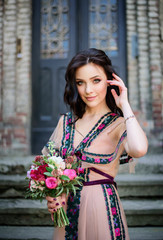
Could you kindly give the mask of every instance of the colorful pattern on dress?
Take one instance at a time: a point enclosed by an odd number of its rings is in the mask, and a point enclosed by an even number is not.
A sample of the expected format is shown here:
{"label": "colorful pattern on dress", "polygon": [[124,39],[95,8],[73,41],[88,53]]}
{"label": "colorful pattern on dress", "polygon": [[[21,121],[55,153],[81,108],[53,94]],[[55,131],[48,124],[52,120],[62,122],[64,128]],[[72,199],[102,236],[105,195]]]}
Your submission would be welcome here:
{"label": "colorful pattern on dress", "polygon": [[[80,193],[82,189],[82,187],[79,188],[81,189],[77,191],[75,196],[72,194],[69,196],[67,204],[67,215],[70,222],[70,225],[68,226],[66,226],[65,231],[66,231],[65,238],[67,240],[77,240],[78,238],[78,220],[80,208]],[[80,176],[82,176],[88,183],[89,179],[89,176],[90,170],[88,169],[81,169],[80,172]]]}
{"label": "colorful pattern on dress", "polygon": [[[117,114],[109,112],[102,116],[92,129],[83,140],[77,147],[74,151],[73,146],[74,145],[69,143],[73,143],[75,130],[75,125],[73,122],[73,117],[71,112],[70,112],[68,113],[67,113],[64,119],[64,131],[62,143],[62,149],[61,151],[64,158],[69,153],[73,154],[74,153],[83,161],[84,161],[95,164],[106,164],[112,161],[116,158],[118,150],[120,145],[123,141],[127,134],[126,130],[122,135],[118,143],[114,152],[110,154],[97,154],[89,152],[86,152],[84,149],[89,147],[92,141],[107,127],[112,123],[119,117]],[[87,155],[91,155],[95,157],[90,157]]]}
{"label": "colorful pattern on dress", "polygon": [[78,238],[78,219],[79,215],[80,201],[80,193],[82,188],[78,191],[77,191],[75,196],[72,194],[71,193],[68,199],[67,206],[67,214],[70,224],[67,226],[65,228],[66,233],[65,234],[65,239],[68,240],[77,240]]}
{"label": "colorful pattern on dress", "polygon": [[60,152],[63,158],[66,158],[67,154],[73,155],[73,150],[71,144],[70,144],[72,140],[72,126],[73,128],[72,119],[72,115],[70,111],[69,113],[68,113],[64,115],[63,124],[63,134],[62,143],[60,148]]}
{"label": "colorful pattern on dress", "polygon": [[[100,133],[108,126],[119,117],[117,116],[119,115],[112,113],[109,112],[107,113],[100,118],[99,120],[86,136],[79,144],[76,148],[75,151],[79,151],[84,149],[90,146],[91,143],[99,134]],[[73,133],[75,130],[75,126],[73,129]],[[73,134],[74,136],[74,133]]]}
{"label": "colorful pattern on dress", "polygon": [[[111,154],[106,155],[102,154],[97,154],[89,152],[83,151],[82,160],[86,162],[97,164],[106,164],[112,161],[116,158],[118,151],[119,147],[123,141],[127,134],[127,130],[126,132],[125,130],[121,137],[116,147],[115,151]],[[98,156],[98,158],[94,158],[86,156],[87,155]],[[107,158],[103,158],[106,157],[107,156]],[[100,158],[101,156],[102,158]]]}
{"label": "colorful pattern on dress", "polygon": [[[120,208],[117,196],[114,188],[113,185],[109,184],[103,184],[105,185],[100,185],[102,186],[105,200],[106,207],[108,218],[109,227],[112,240],[125,240],[125,231],[121,215]],[[111,218],[113,218],[113,222],[112,224]],[[110,201],[110,205],[109,207],[109,203]]]}

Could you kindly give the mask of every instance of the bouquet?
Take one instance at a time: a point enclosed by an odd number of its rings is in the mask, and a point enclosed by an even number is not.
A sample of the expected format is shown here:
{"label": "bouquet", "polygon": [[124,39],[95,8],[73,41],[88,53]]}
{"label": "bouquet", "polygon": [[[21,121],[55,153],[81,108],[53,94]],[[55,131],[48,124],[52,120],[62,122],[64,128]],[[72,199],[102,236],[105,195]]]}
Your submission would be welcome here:
{"label": "bouquet", "polygon": [[[64,160],[59,156],[59,152],[54,147],[54,143],[50,141],[48,147],[49,153],[47,156],[43,155],[39,156],[36,156],[31,166],[29,171],[27,171],[27,177],[25,178],[29,180],[29,186],[26,193],[26,198],[39,199],[41,202],[46,196],[50,196],[55,198],[59,197],[63,194],[69,195],[72,191],[76,195],[76,192],[82,184],[83,178],[78,174],[84,170],[79,167],[79,163],[80,164],[75,155],[71,155],[67,156]],[[62,227],[70,224],[67,216],[61,204],[58,205],[56,213],[54,211],[54,227]]]}

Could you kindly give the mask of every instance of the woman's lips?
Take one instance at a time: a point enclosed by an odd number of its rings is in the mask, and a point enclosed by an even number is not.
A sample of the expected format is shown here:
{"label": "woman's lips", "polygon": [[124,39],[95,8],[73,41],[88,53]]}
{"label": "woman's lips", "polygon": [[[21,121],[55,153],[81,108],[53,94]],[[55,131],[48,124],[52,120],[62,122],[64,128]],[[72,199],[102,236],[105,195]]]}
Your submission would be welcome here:
{"label": "woman's lips", "polygon": [[95,96],[91,97],[86,97],[87,101],[92,101],[97,97]]}

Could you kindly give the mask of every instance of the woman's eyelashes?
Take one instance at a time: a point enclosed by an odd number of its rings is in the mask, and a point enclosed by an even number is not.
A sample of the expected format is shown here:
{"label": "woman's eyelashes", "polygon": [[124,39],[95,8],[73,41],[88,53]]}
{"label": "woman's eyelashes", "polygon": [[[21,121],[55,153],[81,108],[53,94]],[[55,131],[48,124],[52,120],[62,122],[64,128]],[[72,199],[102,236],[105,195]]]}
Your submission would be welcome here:
{"label": "woman's eyelashes", "polygon": [[97,79],[99,78],[95,79],[94,78],[94,83],[98,83],[102,80],[101,79]]}
{"label": "woman's eyelashes", "polygon": [[76,84],[79,86],[81,86],[83,82],[81,81],[76,81]]}
{"label": "woman's eyelashes", "polygon": [[[92,82],[96,84],[100,82],[102,80],[98,78],[97,79],[93,79]],[[80,86],[83,84],[83,81],[76,81],[76,83],[79,87]]]}

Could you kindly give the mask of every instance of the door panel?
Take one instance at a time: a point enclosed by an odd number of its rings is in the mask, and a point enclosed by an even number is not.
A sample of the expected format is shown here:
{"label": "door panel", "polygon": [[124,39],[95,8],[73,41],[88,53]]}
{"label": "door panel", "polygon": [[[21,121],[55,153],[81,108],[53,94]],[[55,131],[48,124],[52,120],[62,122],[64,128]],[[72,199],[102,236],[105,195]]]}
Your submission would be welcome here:
{"label": "door panel", "polygon": [[[70,60],[78,51],[92,47],[100,48],[106,51],[108,49],[108,55],[111,56],[112,62],[119,75],[124,79],[126,79],[126,67],[125,30],[125,1],[111,0],[54,0],[38,0],[33,2],[33,25],[32,66],[32,136],[32,153],[39,154],[42,148],[48,140],[58,121],[60,114],[64,113],[68,110],[64,103],[63,98],[65,83],[64,77],[67,65]],[[109,20],[108,16],[112,15],[114,21]],[[93,27],[95,31],[91,31]],[[117,51],[114,51],[117,47]]]}

